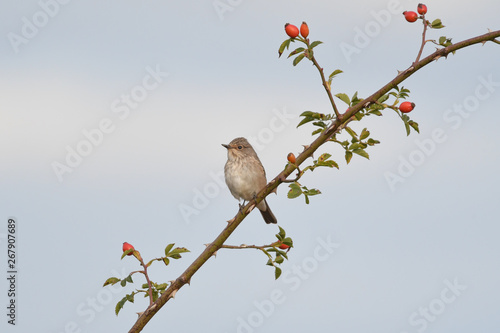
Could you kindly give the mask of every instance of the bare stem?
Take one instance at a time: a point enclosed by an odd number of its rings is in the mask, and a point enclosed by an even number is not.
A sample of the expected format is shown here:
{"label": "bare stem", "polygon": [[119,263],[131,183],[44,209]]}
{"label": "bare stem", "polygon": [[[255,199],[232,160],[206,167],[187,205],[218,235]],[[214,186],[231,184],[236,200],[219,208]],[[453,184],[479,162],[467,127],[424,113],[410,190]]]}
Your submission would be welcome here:
{"label": "bare stem", "polygon": [[332,95],[330,86],[326,80],[324,74],[323,68],[321,67],[320,66],[313,55],[311,58],[311,60],[316,68],[317,68],[320,74],[322,82],[322,84],[327,94],[334,111],[337,119],[341,119],[341,115],[338,110],[335,103]]}
{"label": "bare stem", "polygon": [[140,259],[139,258],[141,264],[144,268],[144,270],[143,271],[139,271],[143,273],[146,279],[148,286],[148,291],[150,302],[150,306],[154,303],[153,301],[152,288],[152,284],[149,278],[147,271],[147,265],[145,265],[143,260],[141,256]]}
{"label": "bare stem", "polygon": [[424,27],[422,35],[422,41],[420,49],[416,59],[414,63],[416,63],[419,61],[423,51],[423,49],[426,43],[425,37],[426,35],[427,25],[428,27],[427,20],[425,19],[425,15],[422,16]]}
{"label": "bare stem", "polygon": [[234,249],[258,249],[260,250],[271,247],[274,247],[278,244],[276,243],[278,242],[267,245],[258,246],[256,245],[249,245],[243,244],[239,246],[229,245],[222,245],[221,248]]}

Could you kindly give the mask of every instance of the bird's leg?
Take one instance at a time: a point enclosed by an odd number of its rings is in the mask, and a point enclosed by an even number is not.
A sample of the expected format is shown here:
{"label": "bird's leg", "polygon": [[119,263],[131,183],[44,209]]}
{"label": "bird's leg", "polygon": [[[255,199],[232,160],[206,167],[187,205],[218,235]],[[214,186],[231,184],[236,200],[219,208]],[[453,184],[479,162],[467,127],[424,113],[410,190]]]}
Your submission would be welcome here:
{"label": "bird's leg", "polygon": [[242,214],[242,210],[245,205],[246,205],[246,201],[244,199],[243,204],[239,203],[239,210]]}

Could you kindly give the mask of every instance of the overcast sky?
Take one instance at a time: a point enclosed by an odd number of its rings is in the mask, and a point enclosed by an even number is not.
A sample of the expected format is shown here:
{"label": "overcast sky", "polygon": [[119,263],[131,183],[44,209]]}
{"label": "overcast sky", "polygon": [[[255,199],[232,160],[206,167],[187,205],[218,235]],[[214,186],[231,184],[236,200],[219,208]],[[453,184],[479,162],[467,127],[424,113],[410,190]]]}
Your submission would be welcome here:
{"label": "overcast sky", "polygon": [[[327,74],[337,68],[345,71],[334,80],[333,92],[367,97],[415,61],[421,40],[422,24],[405,22],[402,11],[416,9],[418,1],[397,0],[327,1],[81,1],[45,0],[2,3],[0,12],[1,34],[0,116],[1,184],[0,265],[7,276],[7,218],[16,220],[16,327],[7,323],[9,280],[0,279],[0,303],[3,309],[1,332],[127,332],[147,305],[146,298],[127,303],[117,318],[113,307],[133,286],[101,288],[108,276],[123,277],[140,266],[131,256],[120,260],[122,242],[132,243],[145,259],[159,257],[169,242],[192,251],[166,267],[156,261],[150,270],[151,279],[160,283],[175,279],[221,231],[239,207],[220,177],[228,154],[221,144],[243,135],[255,146],[270,180],[284,168],[288,152],[298,153],[313,140],[311,126],[296,127],[303,111],[332,112],[317,73],[307,60],[293,68],[291,59],[277,57],[278,46],[286,39],[283,24],[309,22],[311,40],[323,40],[314,53]],[[193,278],[148,324],[143,332],[295,332],[321,330],[340,332],[493,332],[500,326],[498,307],[500,277],[497,206],[500,193],[498,134],[500,95],[500,45],[489,43],[467,48],[427,66],[403,83],[417,108],[409,115],[420,124],[421,133],[407,136],[402,122],[392,110],[352,125],[358,133],[366,126],[381,144],[368,149],[370,160],[355,156],[347,166],[341,149],[333,144],[322,146],[314,157],[329,151],[341,169],[318,169],[303,176],[301,184],[322,191],[307,206],[302,198],[288,199],[286,184],[266,200],[295,245],[282,265],[283,275],[277,282],[264,254],[254,250],[221,250]],[[498,29],[498,0],[460,1],[428,1],[428,19],[441,18],[446,28],[427,32],[430,40],[444,35],[458,41]],[[259,213],[252,213],[228,240],[227,244],[267,244],[274,241],[278,226],[264,224]],[[145,281],[134,275],[136,288]],[[424,56],[436,48],[428,44]]]}

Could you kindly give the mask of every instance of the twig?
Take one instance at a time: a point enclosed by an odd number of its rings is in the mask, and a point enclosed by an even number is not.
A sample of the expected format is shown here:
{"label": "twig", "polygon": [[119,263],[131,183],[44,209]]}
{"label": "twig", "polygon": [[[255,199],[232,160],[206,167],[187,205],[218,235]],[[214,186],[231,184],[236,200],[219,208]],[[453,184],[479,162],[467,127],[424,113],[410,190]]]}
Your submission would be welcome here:
{"label": "twig", "polygon": [[277,242],[273,243],[272,244],[259,246],[255,245],[249,245],[243,244],[239,246],[229,245],[222,245],[221,248],[234,249],[258,249],[260,250],[271,247],[275,247],[277,244]]}
{"label": "twig", "polygon": [[318,70],[320,74],[322,82],[322,84],[329,98],[331,104],[336,116],[336,118],[340,120],[342,116],[341,115],[338,110],[334,101],[331,91],[331,89],[325,78],[323,69],[318,63],[313,55],[310,60],[312,61],[314,65]]}
{"label": "twig", "polygon": [[281,179],[282,182],[285,183],[292,183],[298,181],[302,176],[303,175],[303,171],[301,171],[298,165],[292,164],[291,165],[295,166],[298,172],[297,171],[296,178],[294,179],[289,180],[285,179]]}
{"label": "twig", "polygon": [[154,302],[153,301],[152,288],[152,284],[149,278],[147,271],[147,265],[145,265],[143,260],[141,256],[139,256],[139,259],[141,264],[144,268],[144,270],[139,272],[143,273],[146,279],[148,286],[148,292],[150,301],[150,305],[148,306],[152,306]]}
{"label": "twig", "polygon": [[425,15],[422,15],[422,18],[424,23],[424,27],[422,35],[422,43],[419,52],[415,61],[414,64],[418,62],[422,54],[423,50],[423,49],[426,43],[425,37],[428,24],[427,20],[425,19]]}

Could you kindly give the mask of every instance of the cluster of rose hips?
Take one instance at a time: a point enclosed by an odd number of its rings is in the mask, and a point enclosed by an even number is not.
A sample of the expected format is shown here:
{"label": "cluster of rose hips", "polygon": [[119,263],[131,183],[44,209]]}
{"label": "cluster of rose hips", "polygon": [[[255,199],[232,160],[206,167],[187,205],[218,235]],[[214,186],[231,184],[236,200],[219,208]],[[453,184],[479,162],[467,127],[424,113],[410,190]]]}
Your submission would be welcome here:
{"label": "cluster of rose hips", "polygon": [[[292,38],[296,38],[300,34],[303,38],[307,38],[309,34],[309,30],[308,26],[306,22],[302,22],[300,29],[296,26],[289,23],[285,23],[285,31],[288,36]],[[411,112],[414,108],[416,104],[409,102],[404,102],[400,104],[399,109],[402,113],[407,113]],[[418,18],[418,14],[412,11],[406,11],[402,13],[406,16],[405,17],[408,22],[415,22]],[[417,10],[420,15],[425,15],[427,12],[427,5],[420,3],[417,8]],[[295,156],[291,153],[287,156],[289,163],[295,164]]]}
{"label": "cluster of rose hips", "polygon": [[414,11],[407,11],[403,12],[403,16],[404,15],[406,20],[409,22],[413,23],[413,22],[417,21],[419,15],[417,14],[424,15],[427,13],[427,6],[424,4],[420,3],[417,8],[418,14]]}
{"label": "cluster of rose hips", "polygon": [[[298,28],[294,25],[288,23],[286,24],[285,25],[285,31],[289,37],[294,38],[298,37],[299,33],[299,28]],[[309,34],[309,30],[308,26],[306,22],[302,22],[301,26],[300,27],[300,35],[305,38],[307,38]]]}

